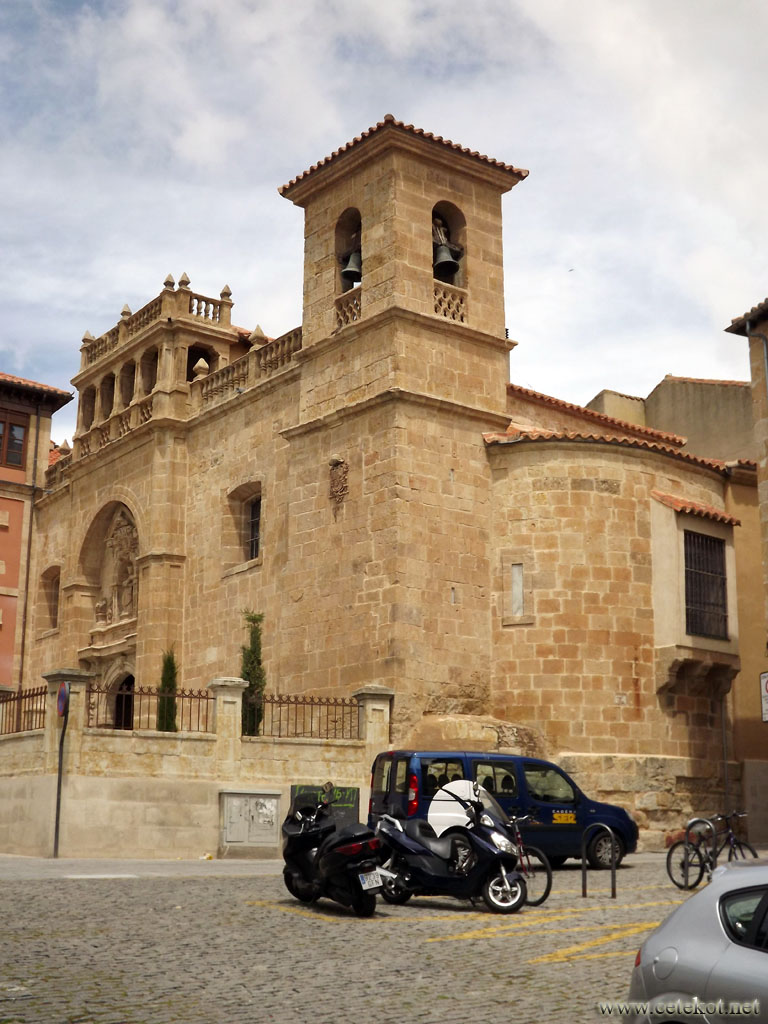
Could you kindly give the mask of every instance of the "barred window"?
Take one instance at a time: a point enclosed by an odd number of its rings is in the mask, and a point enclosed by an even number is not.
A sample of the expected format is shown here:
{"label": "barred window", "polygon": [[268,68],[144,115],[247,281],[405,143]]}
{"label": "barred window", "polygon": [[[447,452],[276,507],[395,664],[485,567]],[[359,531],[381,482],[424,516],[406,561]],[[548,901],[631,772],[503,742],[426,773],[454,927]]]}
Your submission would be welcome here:
{"label": "barred window", "polygon": [[248,560],[258,559],[260,548],[261,497],[255,497],[248,505],[247,511],[248,519]]}
{"label": "barred window", "polygon": [[727,597],[725,562],[725,540],[691,531],[684,531],[686,622],[687,634],[728,640]]}

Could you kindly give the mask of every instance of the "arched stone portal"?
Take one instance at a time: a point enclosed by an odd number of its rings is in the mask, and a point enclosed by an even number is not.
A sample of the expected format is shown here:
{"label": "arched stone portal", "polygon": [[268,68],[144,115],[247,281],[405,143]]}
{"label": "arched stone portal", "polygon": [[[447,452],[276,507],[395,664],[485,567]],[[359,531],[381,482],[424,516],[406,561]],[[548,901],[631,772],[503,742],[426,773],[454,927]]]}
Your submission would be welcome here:
{"label": "arched stone portal", "polygon": [[134,708],[134,695],[135,681],[134,676],[128,675],[119,684],[115,694],[114,717],[114,729],[133,730]]}

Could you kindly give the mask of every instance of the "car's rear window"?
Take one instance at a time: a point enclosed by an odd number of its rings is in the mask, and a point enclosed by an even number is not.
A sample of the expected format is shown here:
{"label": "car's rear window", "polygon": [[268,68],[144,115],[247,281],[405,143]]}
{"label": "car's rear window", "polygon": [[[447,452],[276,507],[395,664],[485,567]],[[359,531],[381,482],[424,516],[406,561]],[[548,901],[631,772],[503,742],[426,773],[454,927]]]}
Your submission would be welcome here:
{"label": "car's rear window", "polygon": [[408,759],[402,758],[396,762],[395,771],[395,779],[394,792],[398,794],[402,794],[406,792],[407,788],[407,777]]}
{"label": "car's rear window", "polygon": [[[724,896],[721,902],[722,917],[727,931],[733,940],[742,944],[747,943],[764,949],[766,934],[765,905],[766,889],[740,891]],[[756,930],[753,925],[759,924],[755,919],[759,911],[762,920]]]}
{"label": "car's rear window", "polygon": [[440,788],[450,782],[464,778],[463,766],[460,760],[454,760],[447,758],[436,759],[422,758],[421,763],[423,792],[425,796],[431,796]]}
{"label": "car's rear window", "polygon": [[391,756],[383,756],[376,759],[374,766],[372,784],[372,792],[381,794],[389,792],[389,783],[392,764],[392,760]]}

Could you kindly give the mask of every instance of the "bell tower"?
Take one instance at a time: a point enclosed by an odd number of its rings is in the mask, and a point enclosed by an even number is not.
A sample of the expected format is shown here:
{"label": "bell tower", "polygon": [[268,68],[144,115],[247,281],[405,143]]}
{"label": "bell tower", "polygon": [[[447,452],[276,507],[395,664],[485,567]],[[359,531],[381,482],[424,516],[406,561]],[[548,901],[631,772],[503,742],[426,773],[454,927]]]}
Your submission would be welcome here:
{"label": "bell tower", "polygon": [[497,413],[504,411],[510,343],[505,339],[501,197],[529,173],[400,122],[389,116],[281,188],[280,193],[305,210],[305,233],[301,417],[307,420],[396,388]]}

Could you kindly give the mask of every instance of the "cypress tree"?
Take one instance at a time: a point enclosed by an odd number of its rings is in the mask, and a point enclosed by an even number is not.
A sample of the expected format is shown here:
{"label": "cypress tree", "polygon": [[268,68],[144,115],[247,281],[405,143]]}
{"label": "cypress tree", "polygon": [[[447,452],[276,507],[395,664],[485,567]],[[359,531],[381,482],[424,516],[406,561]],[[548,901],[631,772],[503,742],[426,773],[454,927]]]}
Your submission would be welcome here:
{"label": "cypress tree", "polygon": [[243,694],[242,715],[242,734],[248,736],[257,736],[263,716],[263,695],[266,683],[261,657],[261,624],[264,617],[262,613],[255,613],[251,610],[243,609],[243,615],[248,627],[249,643],[241,647],[241,676],[248,684]]}
{"label": "cypress tree", "polygon": [[176,717],[176,700],[177,678],[178,670],[174,652],[172,648],[163,652],[162,661],[161,681],[158,694],[157,717],[157,731],[177,732]]}

